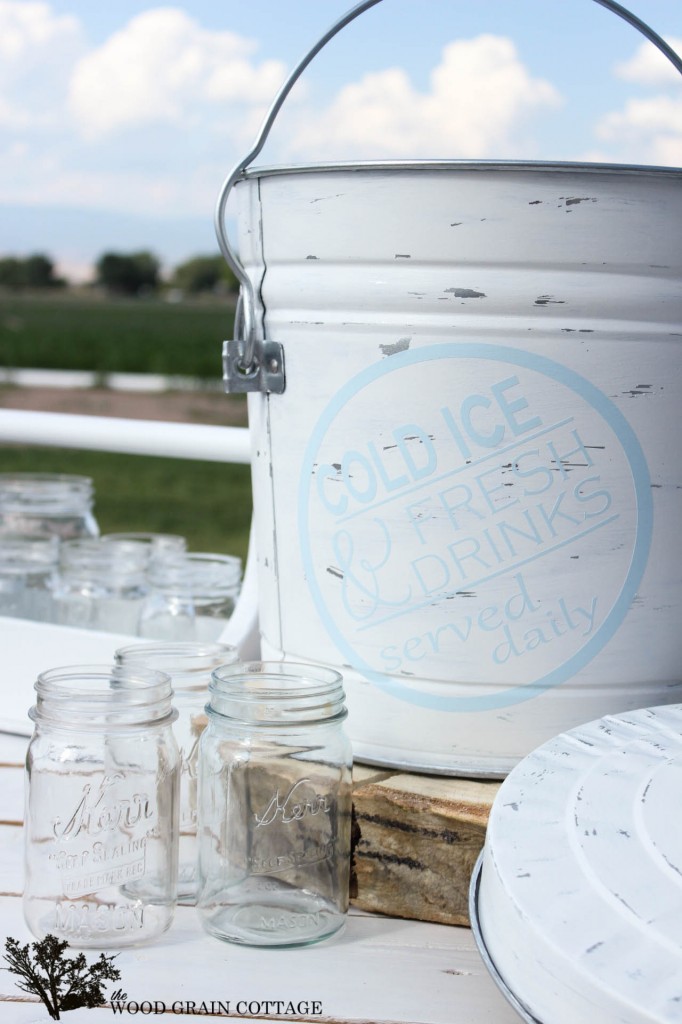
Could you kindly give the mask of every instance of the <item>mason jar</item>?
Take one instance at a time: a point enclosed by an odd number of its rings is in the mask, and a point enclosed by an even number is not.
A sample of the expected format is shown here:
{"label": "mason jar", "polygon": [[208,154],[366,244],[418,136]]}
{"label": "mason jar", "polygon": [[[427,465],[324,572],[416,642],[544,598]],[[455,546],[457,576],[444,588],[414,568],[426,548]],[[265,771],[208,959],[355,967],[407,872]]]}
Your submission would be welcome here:
{"label": "mason jar", "polygon": [[140,531],[127,532],[109,533],[102,535],[102,540],[109,542],[132,542],[144,545],[147,551],[148,565],[185,552],[187,545],[186,537],[179,535]]}
{"label": "mason jar", "polygon": [[23,534],[0,534],[0,615],[42,621],[51,621],[52,615],[53,589],[57,569],[59,542],[56,536],[34,536]]}
{"label": "mason jar", "polygon": [[0,533],[23,533],[41,536],[52,535],[64,540],[99,536],[99,528],[93,512],[94,488],[92,479],[84,476],[64,474],[30,473],[0,473]]}
{"label": "mason jar", "polygon": [[125,646],[116,651],[115,660],[117,664],[126,668],[138,665],[165,672],[170,676],[174,695],[173,704],[179,715],[173,727],[179,747],[181,762],[179,832],[178,900],[183,903],[194,903],[196,898],[197,824],[197,774],[199,741],[207,721],[205,706],[209,698],[209,685],[212,669],[238,662],[238,653],[235,647],[223,644],[153,642]]}
{"label": "mason jar", "polygon": [[211,676],[208,724],[199,743],[199,887],[196,905],[206,931],[231,942],[270,947],[304,945],[329,937],[343,926],[348,906],[351,812],[351,747],[342,727],[346,714],[341,676],[333,670],[305,664],[259,662],[216,669]]}
{"label": "mason jar", "polygon": [[139,635],[148,639],[211,642],[219,639],[234,610],[241,583],[241,561],[237,556],[198,552],[191,552],[157,560],[150,565],[147,574],[149,592],[140,614]]}
{"label": "mason jar", "polygon": [[52,934],[74,946],[100,948],[134,946],[156,938],[172,924],[177,892],[179,754],[173,731],[172,689],[168,674],[136,667],[72,666],[42,672],[35,685],[37,701],[29,713],[35,725],[26,760],[25,883],[23,902],[26,924],[37,938]]}
{"label": "mason jar", "polygon": [[86,629],[137,635],[141,608],[148,589],[146,579],[148,548],[143,544],[125,541],[108,542],[98,538],[67,541],[61,545],[58,577],[54,589],[54,617],[57,624]]}

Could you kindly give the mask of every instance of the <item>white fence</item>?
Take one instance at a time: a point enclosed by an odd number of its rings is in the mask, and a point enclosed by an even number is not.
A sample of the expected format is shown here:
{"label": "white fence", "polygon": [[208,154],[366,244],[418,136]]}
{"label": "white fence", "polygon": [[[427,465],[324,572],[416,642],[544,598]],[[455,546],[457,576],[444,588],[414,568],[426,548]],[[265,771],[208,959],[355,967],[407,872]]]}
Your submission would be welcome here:
{"label": "white fence", "polygon": [[84,449],[142,455],[149,455],[223,462],[250,463],[249,431],[245,428],[212,426],[159,421],[13,410],[0,410],[0,443],[13,443]]}

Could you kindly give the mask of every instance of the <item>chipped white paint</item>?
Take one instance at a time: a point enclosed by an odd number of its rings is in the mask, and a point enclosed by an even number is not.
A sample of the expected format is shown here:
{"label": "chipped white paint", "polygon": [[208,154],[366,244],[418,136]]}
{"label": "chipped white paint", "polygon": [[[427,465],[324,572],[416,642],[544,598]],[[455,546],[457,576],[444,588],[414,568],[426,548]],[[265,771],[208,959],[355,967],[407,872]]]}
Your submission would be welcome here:
{"label": "chipped white paint", "polygon": [[262,306],[256,311],[261,335],[285,346],[285,394],[250,397],[263,650],[267,656],[328,663],[344,671],[356,757],[377,763],[451,773],[502,774],[541,742],[589,717],[680,699],[682,534],[681,367],[682,171],[584,165],[427,163],[249,171],[238,185],[241,254]]}
{"label": "chipped white paint", "polygon": [[682,777],[682,707],[660,707],[601,719],[553,739],[527,757],[505,780],[492,807],[484,850],[478,897],[478,920],[487,952],[506,986],[532,1016],[545,1024],[672,1024],[682,1021],[682,831],[679,825],[680,781]]}

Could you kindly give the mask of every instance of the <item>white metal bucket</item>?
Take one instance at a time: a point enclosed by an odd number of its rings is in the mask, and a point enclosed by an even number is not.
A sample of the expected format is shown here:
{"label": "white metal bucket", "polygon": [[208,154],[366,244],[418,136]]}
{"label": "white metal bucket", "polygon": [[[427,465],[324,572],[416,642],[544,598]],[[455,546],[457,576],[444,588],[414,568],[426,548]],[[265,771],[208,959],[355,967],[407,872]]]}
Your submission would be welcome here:
{"label": "white metal bucket", "polygon": [[436,772],[499,776],[550,736],[601,715],[681,699],[682,534],[681,369],[682,170],[593,165],[433,162],[245,170],[252,153],[225,185],[237,188],[246,339],[225,346],[228,387],[253,391],[249,403],[259,574],[259,606],[264,656],[324,663],[343,671],[357,759]]}

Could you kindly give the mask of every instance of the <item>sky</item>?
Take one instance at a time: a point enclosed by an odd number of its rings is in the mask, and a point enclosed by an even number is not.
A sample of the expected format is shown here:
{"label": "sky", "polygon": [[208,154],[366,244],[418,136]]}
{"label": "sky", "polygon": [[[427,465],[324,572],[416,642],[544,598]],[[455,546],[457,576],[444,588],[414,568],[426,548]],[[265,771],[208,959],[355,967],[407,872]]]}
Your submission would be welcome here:
{"label": "sky", "polygon": [[[0,256],[46,252],[72,280],[85,280],[102,251],[153,250],[167,269],[196,254],[217,252],[212,220],[216,198],[225,175],[250,149],[258,127],[287,72],[332,23],[352,5],[352,0],[185,0],[156,3],[140,0],[0,0]],[[317,57],[287,100],[257,165],[351,160],[435,158],[559,160],[682,166],[682,77],[634,28],[592,0],[383,0],[342,31]],[[625,5],[682,54],[682,0],[629,0]]]}

